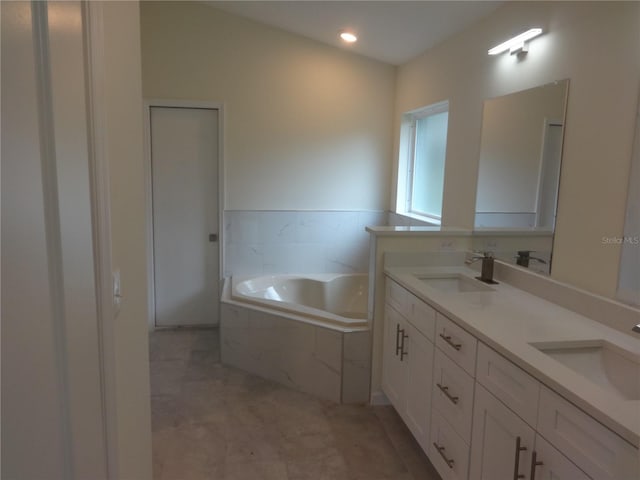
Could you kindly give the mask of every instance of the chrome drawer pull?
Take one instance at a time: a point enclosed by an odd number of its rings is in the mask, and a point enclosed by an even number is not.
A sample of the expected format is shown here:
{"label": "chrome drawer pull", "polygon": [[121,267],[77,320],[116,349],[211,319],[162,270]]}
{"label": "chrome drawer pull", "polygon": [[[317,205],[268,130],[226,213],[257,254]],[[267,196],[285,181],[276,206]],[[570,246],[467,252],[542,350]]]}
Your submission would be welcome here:
{"label": "chrome drawer pull", "polygon": [[405,349],[405,339],[409,338],[408,334],[404,334],[404,329],[401,330],[402,334],[402,340],[400,350],[400,360],[402,363],[404,356],[408,356],[408,352]]}
{"label": "chrome drawer pull", "polygon": [[537,452],[534,450],[532,454],[532,462],[531,467],[530,480],[535,480],[535,476],[536,466],[540,466],[543,465],[543,461],[537,461]]}
{"label": "chrome drawer pull", "polygon": [[454,461],[453,459],[449,459],[445,456],[444,451],[445,451],[445,447],[438,446],[437,442],[433,442],[433,444],[443,459],[449,467],[449,468],[453,469]]}
{"label": "chrome drawer pull", "polygon": [[448,391],[449,387],[445,386],[440,385],[442,384],[436,383],[437,386],[444,394],[453,404],[457,404],[459,400],[459,396],[452,396]]}
{"label": "chrome drawer pull", "polygon": [[451,336],[447,336],[442,333],[440,333],[439,336],[444,339],[446,343],[447,343],[453,348],[458,351],[461,350],[462,345],[453,343],[451,339],[452,338]]}
{"label": "chrome drawer pull", "polygon": [[520,452],[528,449],[521,446],[521,437],[517,435],[516,440],[515,463],[514,474],[513,479],[515,480],[525,478],[525,474],[519,474]]}

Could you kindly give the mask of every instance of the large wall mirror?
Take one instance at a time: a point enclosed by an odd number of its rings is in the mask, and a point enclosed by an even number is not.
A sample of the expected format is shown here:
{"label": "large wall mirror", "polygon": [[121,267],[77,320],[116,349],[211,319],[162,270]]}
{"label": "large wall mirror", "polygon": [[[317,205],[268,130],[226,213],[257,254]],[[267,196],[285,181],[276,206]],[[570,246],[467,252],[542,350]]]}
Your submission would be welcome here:
{"label": "large wall mirror", "polygon": [[629,181],[624,233],[622,238],[616,239],[622,246],[618,290],[618,299],[636,306],[640,306],[640,95],[636,119],[636,126]]}
{"label": "large wall mirror", "polygon": [[475,219],[475,228],[501,228],[534,229],[553,231],[556,212],[568,85],[568,79],[484,101]]}

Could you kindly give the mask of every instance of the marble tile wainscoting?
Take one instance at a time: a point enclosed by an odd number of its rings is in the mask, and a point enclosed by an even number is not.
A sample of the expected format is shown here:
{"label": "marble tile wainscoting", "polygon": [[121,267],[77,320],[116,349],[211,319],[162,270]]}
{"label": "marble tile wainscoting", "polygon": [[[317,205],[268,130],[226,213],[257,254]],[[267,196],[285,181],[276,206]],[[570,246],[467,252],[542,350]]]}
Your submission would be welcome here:
{"label": "marble tile wainscoting", "polygon": [[243,306],[224,299],[221,308],[221,354],[223,363],[277,382],[288,387],[339,403],[367,403],[369,396],[370,362],[370,334],[368,329],[345,331],[307,323],[262,311],[251,306]]}
{"label": "marble tile wainscoting", "polygon": [[368,270],[369,236],[365,230],[365,226],[378,226],[387,224],[389,214],[385,211],[289,211],[225,210],[224,215],[224,252],[225,259],[224,276],[270,273],[364,273]]}

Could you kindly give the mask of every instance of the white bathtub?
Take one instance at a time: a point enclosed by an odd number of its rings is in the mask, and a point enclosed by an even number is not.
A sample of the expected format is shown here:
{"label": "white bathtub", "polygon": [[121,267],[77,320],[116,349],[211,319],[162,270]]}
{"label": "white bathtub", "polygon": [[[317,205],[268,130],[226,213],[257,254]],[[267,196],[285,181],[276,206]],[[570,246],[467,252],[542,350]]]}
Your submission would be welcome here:
{"label": "white bathtub", "polygon": [[246,277],[248,276],[232,277],[231,299],[237,301],[250,303],[261,307],[274,309],[308,319],[311,323],[326,322],[328,327],[350,328],[359,329],[367,326],[368,275],[364,274],[315,274],[311,275],[273,275]]}
{"label": "white bathtub", "polygon": [[367,403],[369,395],[370,359],[371,343],[367,315],[368,277],[363,274],[316,274],[312,275],[271,275],[234,277],[225,281],[222,298],[220,331],[222,362],[293,388],[341,403]]}

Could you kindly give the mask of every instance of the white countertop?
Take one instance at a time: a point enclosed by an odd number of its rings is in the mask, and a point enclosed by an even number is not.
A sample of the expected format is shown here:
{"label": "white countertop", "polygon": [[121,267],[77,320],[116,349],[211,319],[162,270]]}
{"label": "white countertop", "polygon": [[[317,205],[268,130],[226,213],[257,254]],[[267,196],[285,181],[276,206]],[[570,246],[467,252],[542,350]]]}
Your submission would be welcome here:
{"label": "white countertop", "polygon": [[479,273],[466,267],[387,267],[385,274],[431,305],[477,338],[503,355],[543,383],[573,403],[636,447],[640,447],[640,400],[624,400],[592,382],[533,347],[529,343],[567,341],[603,340],[640,356],[640,340],[550,302],[504,283],[492,285],[493,291],[465,292],[447,292],[432,288],[414,275],[449,274],[461,273],[473,277]]}

